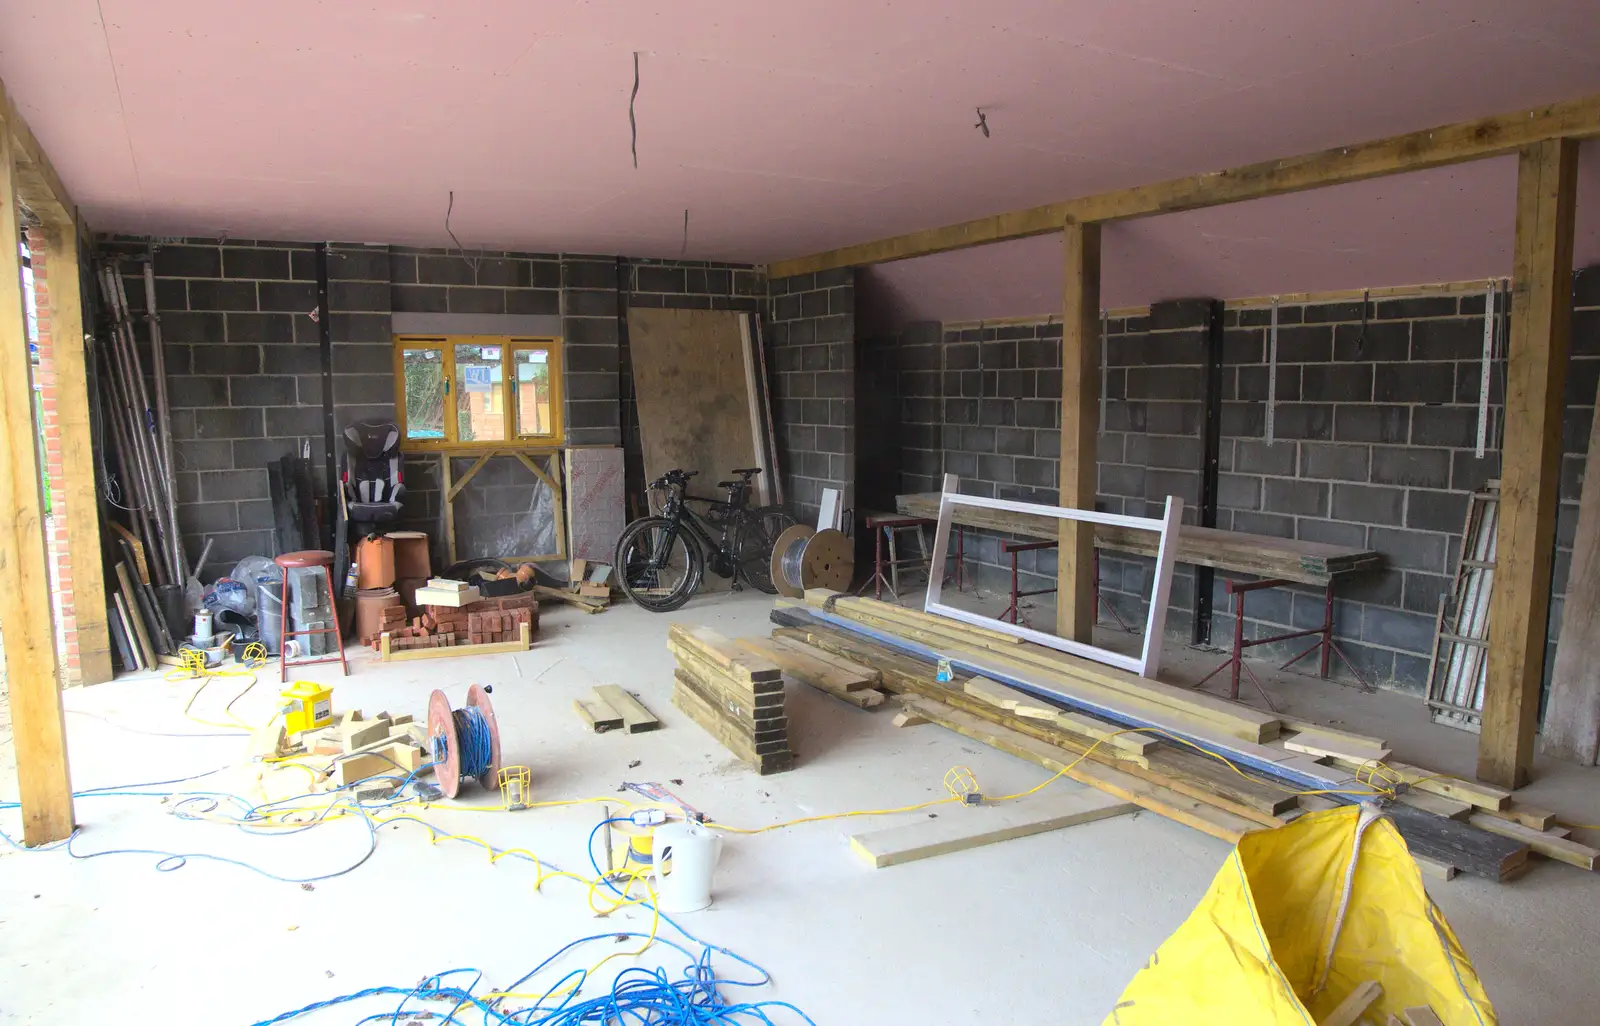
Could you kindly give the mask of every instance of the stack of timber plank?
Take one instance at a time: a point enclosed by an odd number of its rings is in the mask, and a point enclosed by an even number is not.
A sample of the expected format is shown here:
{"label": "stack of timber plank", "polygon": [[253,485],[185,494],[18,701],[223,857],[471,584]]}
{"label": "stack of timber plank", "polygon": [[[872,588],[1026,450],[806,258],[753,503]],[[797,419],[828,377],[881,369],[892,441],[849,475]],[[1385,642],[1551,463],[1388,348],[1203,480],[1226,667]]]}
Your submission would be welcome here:
{"label": "stack of timber plank", "polygon": [[[1241,772],[1179,739],[1190,736],[1228,740],[1301,769],[1311,768],[1357,792],[1378,758],[1408,786],[1386,811],[1418,858],[1490,879],[1507,880],[1526,870],[1530,852],[1593,869],[1595,853],[1552,828],[1553,815],[1515,803],[1509,792],[1387,760],[1388,747],[1380,740],[1299,721],[1288,721],[1233,702],[1147,680],[991,631],[870,600],[809,593],[804,603],[780,599],[772,613],[775,641],[802,643],[879,671],[883,690],[897,696],[908,713],[985,743],[1224,840],[1235,841],[1247,831],[1274,827],[1337,802],[1258,771]],[[1093,696],[1094,704],[1118,710],[1129,723],[1142,713],[1183,729],[1135,729],[969,672],[939,682],[935,659],[893,646],[897,638],[956,660],[1020,670],[1069,694]]]}
{"label": "stack of timber plank", "polygon": [[668,647],[677,660],[672,703],[715,737],[723,745],[763,776],[792,768],[782,669],[775,663],[735,643],[707,627],[673,623],[669,627]]}
{"label": "stack of timber plank", "polygon": [[[1209,566],[1305,583],[1324,584],[1338,574],[1381,568],[1383,559],[1376,551],[1202,527],[1184,525],[1180,528],[1176,560],[1194,565]],[[990,530],[1008,535],[1053,540],[1058,538],[1059,520],[1042,515],[959,505],[952,513],[954,522],[966,527]],[[1159,537],[1151,532],[1110,525],[1095,525],[1096,547],[1133,554],[1155,556]],[[935,519],[939,518],[940,492],[897,495],[897,510],[904,515]]]}
{"label": "stack of timber plank", "polygon": [[794,638],[775,636],[770,639],[737,639],[736,644],[757,656],[778,665],[786,675],[849,704],[865,709],[875,708],[885,701],[885,695],[876,689],[881,680],[881,673],[875,669],[808,645]]}

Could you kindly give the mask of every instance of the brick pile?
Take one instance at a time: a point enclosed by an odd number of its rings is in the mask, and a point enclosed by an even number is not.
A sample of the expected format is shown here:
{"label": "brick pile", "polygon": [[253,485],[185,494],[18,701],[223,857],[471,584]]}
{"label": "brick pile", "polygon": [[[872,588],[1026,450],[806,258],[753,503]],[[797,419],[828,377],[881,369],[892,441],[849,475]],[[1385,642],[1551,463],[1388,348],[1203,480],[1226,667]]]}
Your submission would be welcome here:
{"label": "brick pile", "polygon": [[[529,624],[531,634],[538,629],[538,603],[532,591],[513,595],[484,599],[459,607],[427,605],[420,614],[408,619],[405,605],[386,606],[380,613],[381,633],[389,633],[391,651],[436,647],[457,647],[519,640],[521,624]],[[381,649],[381,636],[371,636],[361,640],[375,650]]]}

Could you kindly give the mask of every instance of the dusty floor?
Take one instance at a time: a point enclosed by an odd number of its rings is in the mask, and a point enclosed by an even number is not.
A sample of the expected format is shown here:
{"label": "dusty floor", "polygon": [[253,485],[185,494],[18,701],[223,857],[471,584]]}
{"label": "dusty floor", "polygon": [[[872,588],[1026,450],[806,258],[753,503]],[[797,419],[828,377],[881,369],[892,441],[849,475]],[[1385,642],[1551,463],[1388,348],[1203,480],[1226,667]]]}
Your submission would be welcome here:
{"label": "dusty floor", "polygon": [[[44,1025],[77,1022],[256,1023],[306,1003],[380,984],[412,987],[423,975],[470,965],[505,986],[562,945],[587,935],[648,928],[647,915],[635,908],[597,920],[585,905],[585,888],[562,878],[535,893],[532,863],[511,858],[492,864],[481,850],[462,842],[429,843],[428,833],[411,822],[381,829],[372,857],[348,873],[306,888],[192,857],[182,868],[160,873],[158,851],[205,853],[244,860],[288,878],[327,874],[353,864],[369,849],[368,829],[354,817],[289,837],[247,836],[229,825],[182,821],[158,797],[80,797],[76,857],[116,849],[145,851],[76,860],[66,853],[0,851],[0,1021]],[[907,818],[824,822],[727,842],[710,910],[677,918],[688,931],[762,965],[773,974],[748,1000],[790,1000],[819,1023],[1101,1022],[1126,982],[1188,913],[1228,854],[1228,845],[1147,813],[1083,826],[886,870],[866,869],[850,852],[844,837],[870,824]],[[704,622],[731,636],[766,632],[769,601],[749,594],[700,596],[677,615],[653,616],[623,604],[599,617],[563,607],[546,609],[541,637],[533,652],[385,666],[364,659],[341,681],[336,674],[306,674],[334,684],[337,706],[421,714],[430,689],[444,688],[454,707],[473,681],[493,684],[508,762],[531,766],[538,798],[613,797],[622,780],[682,780],[682,797],[728,825],[754,826],[824,812],[911,804],[941,795],[948,766],[969,765],[985,789],[1020,789],[1044,778],[1039,769],[932,726],[895,730],[885,710],[864,713],[803,687],[791,687],[789,716],[799,760],[794,772],[760,779],[669,704],[671,661],[662,641],[672,619]],[[1593,1023],[1600,982],[1591,960],[1600,935],[1600,878],[1554,863],[1508,886],[1461,878],[1431,888],[1481,974],[1504,1023]],[[168,780],[236,763],[245,748],[242,737],[155,737],[211,730],[180,713],[194,686],[138,677],[66,694],[75,789]],[[1312,678],[1271,675],[1269,686],[1281,708],[1390,738],[1401,758],[1450,771],[1470,771],[1475,737],[1432,725],[1414,698],[1363,693]],[[586,837],[601,815],[594,805],[503,814],[434,810],[424,815],[442,831],[470,833],[501,848],[523,848],[560,868],[587,871]],[[585,730],[570,709],[570,699],[597,683],[619,682],[643,695],[666,729],[638,736]],[[1600,823],[1600,771],[1544,768],[1528,799]],[[246,721],[269,716],[278,687],[275,669],[233,707]],[[394,1007],[393,998],[316,1012],[297,1023],[350,1023]],[[1195,679],[1217,656],[1169,649],[1171,679]],[[684,967],[685,957],[661,945],[633,961],[613,959],[597,982],[626,965]],[[245,681],[217,680],[195,705],[210,719]],[[620,948],[609,938],[569,954],[557,974]],[[255,774],[218,776],[188,786],[249,791]],[[1,798],[15,799],[8,738]],[[0,828],[17,835],[15,810],[0,813]]]}

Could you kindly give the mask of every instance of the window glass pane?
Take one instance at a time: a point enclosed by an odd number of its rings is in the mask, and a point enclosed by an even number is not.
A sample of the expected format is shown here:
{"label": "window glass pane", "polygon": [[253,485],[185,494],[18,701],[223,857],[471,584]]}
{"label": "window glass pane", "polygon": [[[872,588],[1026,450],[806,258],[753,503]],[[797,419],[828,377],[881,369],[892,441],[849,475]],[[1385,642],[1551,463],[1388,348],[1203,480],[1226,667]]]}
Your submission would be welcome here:
{"label": "window glass pane", "polygon": [[550,351],[542,348],[518,349],[514,354],[514,400],[517,416],[517,430],[520,435],[548,435],[554,432],[550,375]]}
{"label": "window glass pane", "polygon": [[503,381],[502,362],[502,347],[498,345],[456,345],[455,350],[456,387],[457,440],[461,442],[506,440],[506,427],[502,396]]}
{"label": "window glass pane", "polygon": [[405,398],[405,437],[412,439],[443,439],[445,423],[445,386],[442,348],[404,348],[402,352]]}

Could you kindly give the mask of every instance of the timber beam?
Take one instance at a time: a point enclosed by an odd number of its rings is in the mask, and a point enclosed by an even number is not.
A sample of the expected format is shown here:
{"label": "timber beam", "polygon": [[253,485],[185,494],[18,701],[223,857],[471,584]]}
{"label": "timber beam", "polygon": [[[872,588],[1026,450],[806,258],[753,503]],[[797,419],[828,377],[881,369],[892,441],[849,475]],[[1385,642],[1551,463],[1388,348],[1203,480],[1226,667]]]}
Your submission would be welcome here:
{"label": "timber beam", "polygon": [[1489,608],[1488,653],[1477,770],[1478,778],[1511,790],[1526,784],[1534,753],[1545,659],[1562,446],[1562,419],[1570,338],[1578,144],[1571,139],[1552,139],[1525,148],[1519,162],[1511,325],[1506,374],[1505,420],[1494,587]]}
{"label": "timber beam", "polygon": [[1600,137],[1600,95],[1583,98],[1225,170],[1179,178],[981,218],[768,264],[768,278],[779,278],[835,268],[887,262],[1056,232],[1072,221],[1100,223],[1205,208],[1516,153],[1529,146],[1552,139],[1577,140]]}

